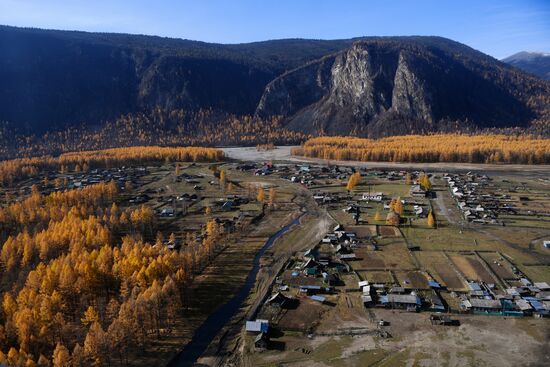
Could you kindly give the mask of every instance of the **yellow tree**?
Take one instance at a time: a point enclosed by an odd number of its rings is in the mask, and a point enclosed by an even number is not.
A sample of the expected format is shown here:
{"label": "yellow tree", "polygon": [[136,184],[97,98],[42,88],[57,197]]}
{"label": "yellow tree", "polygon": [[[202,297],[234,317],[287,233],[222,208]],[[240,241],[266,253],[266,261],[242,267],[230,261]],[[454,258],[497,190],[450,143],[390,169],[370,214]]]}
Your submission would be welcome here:
{"label": "yellow tree", "polygon": [[360,182],[361,178],[361,176],[359,172],[355,172],[355,173],[351,175],[349,179],[346,187],[348,191],[350,191],[354,189]]}
{"label": "yellow tree", "polygon": [[405,177],[405,182],[407,185],[411,185],[412,183],[412,178],[410,173],[407,173]]}
{"label": "yellow tree", "polygon": [[219,181],[221,189],[224,190],[226,187],[227,180],[226,175],[226,171],[222,169],[220,172],[220,176]]}
{"label": "yellow tree", "polygon": [[376,211],[374,218],[374,220],[378,221],[382,221],[382,217],[379,211]]}
{"label": "yellow tree", "polygon": [[258,202],[263,203],[265,199],[265,193],[262,187],[259,187],[258,189],[257,196],[256,198]]}
{"label": "yellow tree", "polygon": [[429,190],[432,188],[432,184],[428,176],[424,174],[422,175],[421,175],[419,179],[419,183],[424,190]]}
{"label": "yellow tree", "polygon": [[276,192],[275,188],[271,187],[269,190],[269,200],[268,198],[269,206],[272,207],[273,207],[275,202],[276,196]]}
{"label": "yellow tree", "polygon": [[57,343],[53,353],[53,367],[70,367],[71,365],[70,353],[66,347],[59,343]]}
{"label": "yellow tree", "polygon": [[435,218],[432,211],[430,210],[428,214],[427,221],[427,223],[430,228],[435,228],[436,223],[435,222]]}
{"label": "yellow tree", "polygon": [[386,219],[386,224],[390,225],[397,226],[400,224],[400,218],[399,214],[394,211],[390,211],[387,216]]}
{"label": "yellow tree", "polygon": [[393,208],[393,210],[401,216],[403,215],[404,211],[404,207],[402,202],[399,196],[395,201]]}
{"label": "yellow tree", "polygon": [[105,333],[101,326],[98,322],[93,322],[91,325],[84,342],[84,355],[93,360],[93,366],[103,366],[106,358],[106,350],[107,345],[105,337]]}
{"label": "yellow tree", "polygon": [[96,310],[91,306],[90,305],[86,311],[85,311],[84,315],[81,319],[81,320],[84,325],[88,325],[99,321],[99,316]]}

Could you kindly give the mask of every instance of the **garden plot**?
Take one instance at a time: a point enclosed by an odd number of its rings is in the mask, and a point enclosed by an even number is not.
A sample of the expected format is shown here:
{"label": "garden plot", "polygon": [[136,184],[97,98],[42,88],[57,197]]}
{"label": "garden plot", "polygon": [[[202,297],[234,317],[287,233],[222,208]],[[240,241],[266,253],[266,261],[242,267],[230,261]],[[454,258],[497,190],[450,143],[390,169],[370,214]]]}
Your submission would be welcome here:
{"label": "garden plot", "polygon": [[450,290],[462,290],[466,287],[464,283],[453,268],[445,256],[443,252],[435,251],[423,251],[415,253],[421,264],[422,268],[426,269],[442,286],[446,287]]}
{"label": "garden plot", "polygon": [[491,269],[496,275],[502,279],[507,280],[517,280],[518,276],[513,273],[512,269],[512,265],[504,258],[498,253],[494,252],[487,253],[481,253],[479,254],[488,264]]}
{"label": "garden plot", "polygon": [[480,262],[480,261],[473,256],[469,255],[449,255],[454,264],[465,277],[467,279],[473,281],[482,281],[488,283],[495,283],[496,281],[493,277],[485,268]]}
{"label": "garden plot", "polygon": [[393,284],[394,280],[391,273],[388,271],[359,271],[358,273],[361,278],[368,281],[372,283]]}
{"label": "garden plot", "polygon": [[401,285],[403,287],[407,289],[430,289],[428,283],[428,279],[427,274],[421,271],[417,271],[401,272],[397,271],[399,272],[395,272],[396,277]]}
{"label": "garden plot", "polygon": [[375,225],[361,225],[357,226],[348,226],[346,229],[356,234],[357,238],[362,239],[369,238],[372,236],[376,236],[377,234],[377,230]]}
{"label": "garden plot", "polygon": [[321,319],[322,314],[330,309],[330,306],[312,300],[306,297],[301,297],[299,300],[299,305],[294,309],[286,310],[285,314],[281,318],[277,326],[282,330],[306,332],[315,327]]}

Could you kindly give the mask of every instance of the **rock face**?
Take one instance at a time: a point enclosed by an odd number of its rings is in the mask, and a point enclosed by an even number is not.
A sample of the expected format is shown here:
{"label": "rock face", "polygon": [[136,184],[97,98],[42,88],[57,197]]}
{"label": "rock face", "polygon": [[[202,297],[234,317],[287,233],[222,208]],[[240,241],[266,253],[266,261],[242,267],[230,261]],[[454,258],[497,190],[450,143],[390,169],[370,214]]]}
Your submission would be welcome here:
{"label": "rock face", "polygon": [[[282,75],[270,83],[265,90],[257,109],[257,115],[281,114],[286,117],[291,128],[314,134],[355,134],[375,136],[443,130],[459,122],[461,126],[494,127],[524,126],[535,116],[535,112],[521,96],[522,85],[518,81],[514,71],[503,67],[495,60],[451,41],[438,39],[398,39],[381,39],[357,42],[349,49]],[[549,86],[538,82],[538,93],[548,93]],[[491,75],[498,75],[500,79],[494,80]]]}

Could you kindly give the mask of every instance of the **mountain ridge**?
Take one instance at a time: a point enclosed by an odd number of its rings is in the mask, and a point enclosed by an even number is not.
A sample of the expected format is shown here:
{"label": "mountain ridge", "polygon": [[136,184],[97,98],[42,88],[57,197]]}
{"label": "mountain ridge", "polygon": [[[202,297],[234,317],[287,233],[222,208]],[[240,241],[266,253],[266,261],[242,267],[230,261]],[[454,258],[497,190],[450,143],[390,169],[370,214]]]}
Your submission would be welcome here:
{"label": "mountain ridge", "polygon": [[550,80],[550,53],[540,52],[532,52],[522,51],[517,53],[503,59],[501,60],[504,62],[520,69],[524,71],[535,75],[541,78],[546,80]]}
{"label": "mountain ridge", "polygon": [[[121,116],[150,113],[158,108],[166,112],[210,110],[237,116],[253,115],[267,119],[274,116],[283,116],[286,128],[309,133],[354,133],[372,136],[460,128],[525,127],[547,117],[548,84],[463,44],[437,36],[364,37],[340,40],[283,39],[239,44],[218,44],[155,36],[32,29],[0,26],[0,79],[0,119],[23,134],[42,134],[78,126],[94,129]],[[367,53],[353,63],[344,63],[343,56],[366,44],[379,44],[380,62],[373,63],[384,75],[359,70],[370,62]],[[484,94],[481,102],[463,100],[461,113],[454,111],[453,99],[465,100],[480,87],[503,97],[495,103]],[[451,66],[456,68],[453,82],[464,86],[455,94],[440,85],[447,74],[434,74],[434,70],[449,71]],[[335,79],[331,73],[336,60],[356,75],[347,75],[345,70]],[[354,97],[365,82],[373,87],[360,97]],[[516,88],[519,92],[508,98],[505,88]],[[429,95],[437,90],[435,103]],[[346,106],[355,108],[351,115]],[[349,84],[355,87],[338,88]],[[498,122],[505,116],[505,123]]]}

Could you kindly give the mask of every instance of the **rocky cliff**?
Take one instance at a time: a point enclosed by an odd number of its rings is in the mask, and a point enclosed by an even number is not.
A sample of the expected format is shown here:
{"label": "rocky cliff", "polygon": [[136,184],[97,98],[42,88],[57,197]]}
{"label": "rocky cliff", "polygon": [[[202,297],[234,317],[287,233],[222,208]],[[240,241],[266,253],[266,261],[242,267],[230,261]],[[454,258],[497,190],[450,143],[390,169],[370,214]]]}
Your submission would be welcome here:
{"label": "rocky cliff", "polygon": [[459,125],[463,127],[497,127],[524,126],[548,109],[543,103],[531,104],[525,93],[525,86],[529,85],[530,93],[541,97],[548,96],[550,89],[548,84],[522,74],[485,55],[454,42],[438,38],[395,38],[360,41],[348,49],[282,75],[270,83],[266,88],[257,109],[257,115],[280,114],[285,116],[291,128],[315,134],[356,134],[374,136],[408,133],[418,133],[450,129]]}

